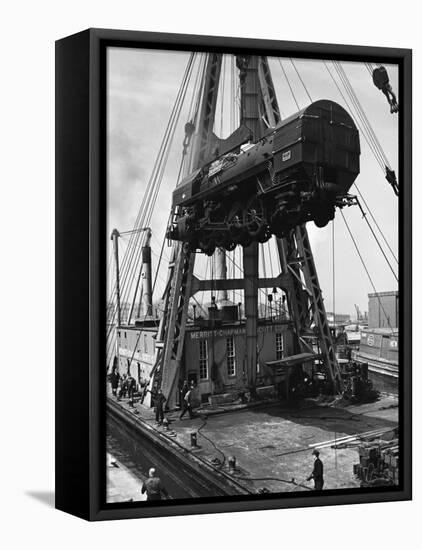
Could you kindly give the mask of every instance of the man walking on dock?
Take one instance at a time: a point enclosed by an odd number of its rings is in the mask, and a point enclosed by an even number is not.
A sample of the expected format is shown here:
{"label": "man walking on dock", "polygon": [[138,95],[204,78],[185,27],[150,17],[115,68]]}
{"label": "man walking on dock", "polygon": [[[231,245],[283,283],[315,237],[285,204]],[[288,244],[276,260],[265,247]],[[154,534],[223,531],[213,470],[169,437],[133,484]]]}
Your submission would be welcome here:
{"label": "man walking on dock", "polygon": [[186,394],[189,390],[189,386],[187,380],[184,380],[183,384],[180,390],[181,404],[182,408],[183,406],[184,398]]}
{"label": "man walking on dock", "polygon": [[136,382],[134,377],[129,372],[126,381],[127,391],[129,400],[131,405],[133,406],[133,399],[136,387]]}
{"label": "man walking on dock", "polygon": [[157,393],[152,395],[154,396],[155,401],[155,405],[156,421],[158,424],[162,424],[164,419],[164,404],[166,400],[166,399],[161,389],[158,389]]}
{"label": "man walking on dock", "polygon": [[312,453],[312,455],[315,456],[313,472],[311,474],[307,479],[307,481],[314,480],[314,490],[322,490],[324,485],[323,472],[323,464],[319,456],[319,451],[315,448]]}
{"label": "man walking on dock", "polygon": [[186,412],[188,412],[190,418],[193,418],[192,405],[191,401],[192,397],[193,386],[186,391],[186,392],[182,400],[182,412],[180,416],[180,420],[182,419]]}
{"label": "man walking on dock", "polygon": [[147,497],[147,501],[158,500],[162,500],[162,494],[166,499],[169,496],[167,491],[163,485],[159,477],[156,476],[156,472],[155,468],[150,468],[149,472],[149,476],[147,480],[143,484],[141,490],[142,494],[146,493]]}
{"label": "man walking on dock", "polygon": [[125,374],[123,374],[121,378],[121,383],[120,390],[118,396],[118,400],[120,400],[123,396],[123,398],[126,397],[127,389],[127,375]]}

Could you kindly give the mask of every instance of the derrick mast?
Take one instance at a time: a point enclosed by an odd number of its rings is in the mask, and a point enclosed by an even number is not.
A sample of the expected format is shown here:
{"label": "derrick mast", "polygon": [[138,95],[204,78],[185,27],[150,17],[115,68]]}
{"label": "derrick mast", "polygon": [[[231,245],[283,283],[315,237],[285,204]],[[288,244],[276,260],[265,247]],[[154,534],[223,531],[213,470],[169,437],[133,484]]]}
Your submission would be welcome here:
{"label": "derrick mast", "polygon": [[[282,122],[267,57],[262,56],[236,55],[240,86],[240,126],[226,139],[218,138],[213,132],[222,63],[222,54],[208,54],[200,97],[199,116],[188,126],[192,136],[188,163],[189,173],[176,188],[173,197],[172,215],[168,236],[174,241],[164,300],[164,310],[157,337],[157,359],[155,367],[155,382],[161,386],[170,407],[176,403],[178,378],[181,367],[189,300],[197,291],[239,289],[244,292],[246,347],[243,369],[250,394],[255,393],[257,370],[257,343],[258,289],[263,288],[281,288],[286,295],[296,341],[296,359],[311,362],[320,359],[333,392],[342,391],[342,381],[335,354],[315,265],[305,223],[313,219],[318,226],[326,225],[334,216],[334,208],[352,204],[351,198],[347,193],[359,171],[359,139],[356,127],[344,109],[332,102],[319,101],[297,114],[297,124],[292,117]],[[264,242],[275,236],[282,272],[276,277],[259,279],[259,242]],[[217,254],[217,280],[197,280],[193,274],[195,255],[198,250],[209,255]],[[238,245],[242,246],[244,278],[225,280],[225,250],[233,250]],[[308,136],[306,140],[300,135],[289,143],[298,127]],[[316,354],[311,338],[319,341],[320,354]]]}

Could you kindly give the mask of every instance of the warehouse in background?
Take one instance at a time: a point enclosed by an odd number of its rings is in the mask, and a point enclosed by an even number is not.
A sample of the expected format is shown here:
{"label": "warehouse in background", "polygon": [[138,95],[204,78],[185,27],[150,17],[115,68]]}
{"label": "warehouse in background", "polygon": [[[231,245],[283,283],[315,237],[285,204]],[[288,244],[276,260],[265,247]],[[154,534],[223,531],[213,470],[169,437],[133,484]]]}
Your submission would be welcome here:
{"label": "warehouse in background", "polygon": [[399,295],[398,291],[390,291],[386,292],[381,292],[368,294],[369,304],[368,328],[391,328],[398,329],[399,325]]}
{"label": "warehouse in background", "polygon": [[389,292],[372,293],[368,295],[369,303],[368,328],[362,329],[359,349],[353,356],[360,361],[367,362],[371,376],[377,389],[389,393],[398,394],[399,368],[399,336],[398,332],[399,318],[399,291],[387,291]]}

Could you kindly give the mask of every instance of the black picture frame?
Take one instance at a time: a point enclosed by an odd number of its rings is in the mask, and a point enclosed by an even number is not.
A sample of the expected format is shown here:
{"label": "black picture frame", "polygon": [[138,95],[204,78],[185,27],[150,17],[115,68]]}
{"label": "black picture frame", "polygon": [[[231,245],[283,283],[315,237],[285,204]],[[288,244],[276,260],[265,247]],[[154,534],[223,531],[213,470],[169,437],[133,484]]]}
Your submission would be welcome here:
{"label": "black picture frame", "polygon": [[[89,29],[56,42],[56,508],[88,520],[100,520],[193,514],[405,500],[412,499],[411,335],[412,329],[411,231],[412,101],[412,52],[406,49],[219,37],[98,29]],[[174,500],[147,504],[131,503],[110,505],[105,503],[105,396],[104,371],[101,367],[105,344],[104,324],[105,314],[105,273],[103,269],[105,254],[105,156],[106,152],[105,121],[105,51],[108,46],[135,47],[158,49],[258,53],[262,55],[393,63],[399,64],[400,132],[399,170],[401,185],[399,204],[400,355],[400,402],[399,406],[401,481],[397,488],[325,491],[323,495],[292,493],[281,499],[278,495],[230,497],[217,502],[213,498],[180,503]]]}

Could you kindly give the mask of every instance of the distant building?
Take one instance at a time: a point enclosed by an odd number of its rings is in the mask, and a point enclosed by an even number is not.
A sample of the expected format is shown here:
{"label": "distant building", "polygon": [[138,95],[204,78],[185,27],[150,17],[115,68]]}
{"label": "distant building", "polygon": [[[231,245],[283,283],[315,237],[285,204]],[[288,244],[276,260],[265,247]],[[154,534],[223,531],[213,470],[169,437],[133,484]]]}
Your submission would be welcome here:
{"label": "distant building", "polygon": [[117,333],[119,356],[119,370],[121,374],[130,372],[141,385],[145,383],[149,380],[151,371],[155,362],[157,327],[157,322],[144,322],[137,325],[119,327]]}
{"label": "distant building", "polygon": [[399,295],[398,291],[389,291],[387,292],[381,292],[368,294],[369,304],[368,328],[399,328]]}
{"label": "distant building", "polygon": [[368,327],[362,330],[359,348],[353,357],[368,364],[371,378],[378,390],[396,394],[398,390],[399,364],[399,336],[398,332],[399,298],[398,290],[385,292],[368,294],[369,306]]}
{"label": "distant building", "polygon": [[350,314],[345,314],[339,313],[327,312],[326,315],[327,315],[327,319],[329,324],[348,324],[351,322],[351,318]]}
{"label": "distant building", "polygon": [[[116,309],[115,304],[109,303],[107,306],[106,316],[107,324],[112,325],[116,325]],[[123,302],[120,309],[121,315],[121,320],[122,324],[126,324],[128,320],[130,311],[132,307],[132,304],[128,302]],[[137,316],[138,312],[140,317],[144,317],[146,309],[144,304],[141,304],[141,307],[139,311],[139,304],[136,302],[132,312],[132,323]],[[155,304],[152,306],[155,312],[158,306]]]}

